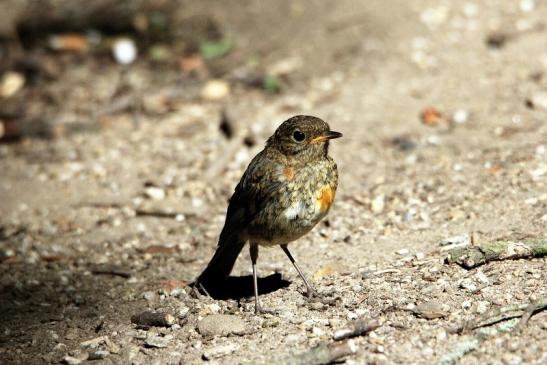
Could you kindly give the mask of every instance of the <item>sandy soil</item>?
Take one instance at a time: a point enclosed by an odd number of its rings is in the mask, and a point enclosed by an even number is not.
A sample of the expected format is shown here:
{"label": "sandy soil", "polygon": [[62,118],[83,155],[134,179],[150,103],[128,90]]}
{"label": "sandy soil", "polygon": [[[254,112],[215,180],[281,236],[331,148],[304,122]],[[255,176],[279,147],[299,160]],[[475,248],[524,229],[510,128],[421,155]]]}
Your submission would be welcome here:
{"label": "sandy soil", "polygon": [[[141,60],[127,69],[124,79],[130,89],[143,95],[144,108],[93,118],[93,112],[110,104],[123,70],[113,62],[84,57],[63,59],[61,77],[27,91],[28,108],[36,108],[38,89],[55,95],[49,109],[85,125],[101,124],[99,132],[80,133],[53,140],[31,139],[0,146],[0,362],[4,364],[35,364],[84,361],[90,353],[104,352],[97,364],[147,364],[252,363],[277,362],[331,340],[334,333],[356,318],[381,321],[378,330],[355,339],[359,351],[343,359],[346,363],[433,364],[478,336],[478,332],[456,333],[453,327],[507,305],[529,303],[547,296],[547,258],[493,262],[469,271],[446,263],[440,240],[467,234],[476,243],[547,235],[547,154],[547,102],[543,93],[547,91],[547,5],[539,1],[431,1],[343,1],[335,2],[245,2],[206,2],[184,8],[191,13],[214,14],[237,45],[224,66],[233,71],[245,66],[244,60],[254,56],[267,69],[292,64],[280,94],[272,95],[234,83],[228,96],[215,102],[198,97],[204,80],[187,84],[176,68],[160,67]],[[340,167],[339,193],[327,220],[290,248],[319,291],[340,298],[331,306],[307,302],[301,281],[280,249],[262,249],[259,264],[263,305],[280,310],[278,315],[254,315],[248,254],[241,255],[234,271],[233,295],[225,300],[192,297],[188,286],[212,256],[230,194],[246,166],[278,124],[294,114],[318,115],[346,136],[332,144],[331,153]],[[486,336],[457,362],[461,364],[538,364],[547,362],[547,311],[534,315],[524,329]],[[203,317],[230,313],[246,330],[239,334],[206,336],[197,330]],[[131,316],[147,309],[167,311],[177,318],[174,327],[142,329],[131,323]],[[223,110],[238,127],[238,133],[254,135],[252,147],[224,136],[219,127]],[[156,104],[158,92],[175,86],[183,95],[168,108]],[[419,114],[429,106],[441,112],[443,117],[426,126]],[[81,342],[107,335],[109,341],[86,347]],[[505,42],[500,47],[487,45],[492,33]],[[423,315],[424,302],[441,315]],[[210,169],[218,159],[225,162],[220,170]],[[123,275],[101,275],[102,270]]]}

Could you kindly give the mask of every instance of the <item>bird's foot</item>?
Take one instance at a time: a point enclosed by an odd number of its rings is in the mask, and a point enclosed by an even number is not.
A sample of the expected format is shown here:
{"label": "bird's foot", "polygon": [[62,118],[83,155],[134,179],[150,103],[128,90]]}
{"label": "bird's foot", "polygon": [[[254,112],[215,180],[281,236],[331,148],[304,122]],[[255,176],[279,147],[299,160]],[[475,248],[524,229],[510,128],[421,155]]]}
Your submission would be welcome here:
{"label": "bird's foot", "polygon": [[323,293],[319,293],[315,290],[310,288],[307,291],[306,295],[310,303],[320,303],[326,305],[334,305],[339,299],[338,297],[334,297],[328,294]]}

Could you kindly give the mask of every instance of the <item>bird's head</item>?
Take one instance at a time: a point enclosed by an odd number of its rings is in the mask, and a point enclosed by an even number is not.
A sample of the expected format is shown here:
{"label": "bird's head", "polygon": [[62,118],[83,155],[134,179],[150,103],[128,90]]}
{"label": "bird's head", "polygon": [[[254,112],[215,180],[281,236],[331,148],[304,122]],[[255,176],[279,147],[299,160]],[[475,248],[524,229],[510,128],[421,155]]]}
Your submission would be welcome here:
{"label": "bird's head", "polygon": [[301,115],[290,118],[282,123],[268,140],[268,147],[277,149],[286,156],[297,156],[301,161],[305,162],[326,156],[328,152],[329,140],[342,137],[342,133],[331,131],[327,123],[317,117]]}

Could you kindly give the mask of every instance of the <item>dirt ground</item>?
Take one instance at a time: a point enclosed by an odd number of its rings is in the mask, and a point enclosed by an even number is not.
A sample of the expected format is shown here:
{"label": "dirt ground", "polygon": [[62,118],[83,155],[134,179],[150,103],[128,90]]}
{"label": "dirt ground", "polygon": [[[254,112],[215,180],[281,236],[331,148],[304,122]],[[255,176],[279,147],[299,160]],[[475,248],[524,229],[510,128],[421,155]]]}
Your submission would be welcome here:
{"label": "dirt ground", "polygon": [[[44,53],[44,59],[61,60],[59,77],[23,88],[26,109],[44,108],[65,120],[83,125],[85,131],[54,139],[27,138],[0,146],[0,364],[92,363],[103,364],[279,363],[322,343],[333,343],[333,334],[355,319],[379,320],[380,328],[354,339],[358,351],[340,360],[348,364],[547,364],[547,311],[537,312],[523,329],[504,332],[502,327],[486,336],[479,331],[457,332],[454,327],[508,305],[527,304],[547,296],[547,258],[497,261],[469,270],[444,262],[447,254],[439,242],[454,236],[478,244],[504,239],[540,238],[547,236],[547,99],[547,4],[540,1],[345,0],[334,2],[310,1],[205,1],[183,6],[188,13],[213,15],[236,45],[222,67],[230,71],[189,82],[177,67],[164,67],[141,59],[124,68],[105,58]],[[251,265],[246,250],[235,265],[232,295],[225,299],[195,298],[188,287],[211,257],[222,226],[228,198],[250,159],[262,148],[265,140],[282,121],[297,113],[319,116],[345,137],[332,143],[331,154],[338,163],[340,181],[335,203],[325,222],[289,247],[320,293],[339,298],[332,306],[307,302],[302,282],[280,249],[261,249],[259,263],[263,306],[280,310],[277,315],[255,315],[250,277]],[[239,85],[232,78],[251,58],[267,69],[287,68],[279,94]],[[144,107],[93,116],[112,102],[120,80],[143,100]],[[198,328],[202,318],[228,313],[244,329],[237,334],[206,335]],[[148,309],[164,311],[176,317],[174,326],[143,329],[130,322],[133,315]],[[215,76],[230,82],[229,94],[218,100],[199,96],[202,85]],[[223,112],[238,128],[230,139],[219,127]],[[177,94],[167,107],[156,99],[175,87]],[[430,112],[423,123],[421,113],[430,107],[442,114]],[[252,135],[255,143],[242,143],[240,136]]]}

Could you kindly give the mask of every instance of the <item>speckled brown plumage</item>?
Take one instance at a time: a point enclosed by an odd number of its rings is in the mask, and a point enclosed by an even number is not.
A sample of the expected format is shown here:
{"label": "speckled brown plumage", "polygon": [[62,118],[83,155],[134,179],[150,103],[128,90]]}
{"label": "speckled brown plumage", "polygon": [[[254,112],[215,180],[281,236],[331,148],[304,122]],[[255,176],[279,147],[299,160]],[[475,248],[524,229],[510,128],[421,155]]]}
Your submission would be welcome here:
{"label": "speckled brown plumage", "polygon": [[255,281],[256,310],[261,311],[257,296],[255,263],[258,255],[258,245],[267,246],[280,245],[289,257],[304,280],[310,294],[312,290],[287,249],[287,244],[305,235],[327,214],[332,204],[336,193],[338,178],[336,162],[328,155],[329,139],[341,137],[340,133],[331,131],[327,123],[318,118],[309,116],[295,116],[281,124],[276,131],[268,140],[265,147],[250,163],[237,186],[229,204],[224,227],[221,233],[217,250],[210,262],[197,281],[204,289],[220,285],[229,274],[244,244],[249,241]]}

